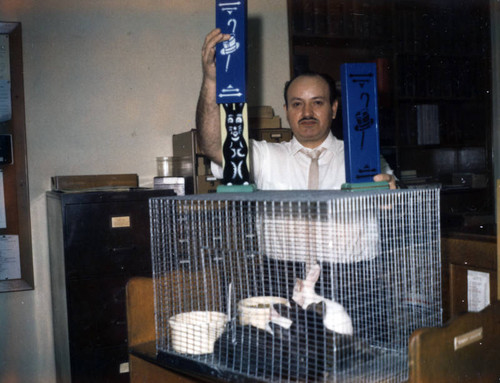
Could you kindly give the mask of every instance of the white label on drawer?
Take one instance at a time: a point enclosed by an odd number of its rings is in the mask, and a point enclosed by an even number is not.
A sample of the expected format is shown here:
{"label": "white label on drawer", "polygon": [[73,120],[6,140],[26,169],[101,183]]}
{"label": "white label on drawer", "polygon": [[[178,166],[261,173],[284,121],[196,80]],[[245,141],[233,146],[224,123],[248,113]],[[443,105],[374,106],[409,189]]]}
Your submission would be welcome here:
{"label": "white label on drawer", "polygon": [[467,346],[473,343],[480,341],[483,337],[483,329],[484,328],[480,327],[464,334],[455,337],[454,340],[454,349],[455,351],[459,349]]}
{"label": "white label on drawer", "polygon": [[130,216],[121,216],[117,217],[112,217],[111,220],[111,224],[112,228],[117,228],[130,227]]}
{"label": "white label on drawer", "polygon": [[129,364],[128,362],[124,362],[119,365],[119,373],[121,374],[130,372],[129,371]]}
{"label": "white label on drawer", "polygon": [[490,286],[489,273],[471,270],[467,270],[467,288],[468,312],[478,312],[480,311],[490,304]]}

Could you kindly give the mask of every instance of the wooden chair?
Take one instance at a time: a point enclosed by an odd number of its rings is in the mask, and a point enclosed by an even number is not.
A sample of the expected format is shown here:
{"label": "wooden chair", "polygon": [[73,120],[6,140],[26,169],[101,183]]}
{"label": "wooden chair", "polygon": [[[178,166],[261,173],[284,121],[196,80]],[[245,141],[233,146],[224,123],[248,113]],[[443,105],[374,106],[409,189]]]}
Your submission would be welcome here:
{"label": "wooden chair", "polygon": [[415,331],[410,338],[409,347],[409,379],[410,383],[443,382],[451,383],[456,382],[500,382],[500,302],[496,301],[479,313],[470,313],[464,314],[452,320],[447,326],[440,328],[425,328]]}

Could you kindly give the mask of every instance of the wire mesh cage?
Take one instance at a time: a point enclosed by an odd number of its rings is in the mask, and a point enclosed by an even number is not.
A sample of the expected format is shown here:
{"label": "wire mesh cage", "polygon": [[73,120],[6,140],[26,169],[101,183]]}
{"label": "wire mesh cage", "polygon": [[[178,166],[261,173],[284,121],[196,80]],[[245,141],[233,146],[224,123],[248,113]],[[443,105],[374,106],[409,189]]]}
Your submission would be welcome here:
{"label": "wire mesh cage", "polygon": [[355,193],[338,191],[227,193],[150,199],[157,352],[164,361],[177,366],[181,363],[189,368],[228,380],[324,382],[404,382],[408,376],[408,338],[416,328],[442,325],[439,189],[414,189]]}

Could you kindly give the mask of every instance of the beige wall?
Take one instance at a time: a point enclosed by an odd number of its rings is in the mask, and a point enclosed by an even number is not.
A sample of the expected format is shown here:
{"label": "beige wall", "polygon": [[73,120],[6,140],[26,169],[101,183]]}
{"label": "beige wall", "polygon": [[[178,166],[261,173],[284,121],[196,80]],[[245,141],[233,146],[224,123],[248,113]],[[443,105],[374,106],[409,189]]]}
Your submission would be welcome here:
{"label": "beige wall", "polygon": [[[200,54],[203,38],[214,24],[214,1],[204,0],[0,0],[0,20],[22,22],[29,178],[32,225],[35,286],[33,291],[0,294],[0,383],[33,383],[54,381],[54,363],[51,316],[50,276],[48,254],[45,193],[50,187],[50,177],[56,175],[119,173],[138,173],[141,186],[150,186],[156,171],[155,156],[172,154],[171,135],[193,128],[197,95],[201,79]],[[250,0],[249,5],[249,102],[272,105],[277,113],[282,114],[282,86],[289,73],[286,9],[285,0]]]}

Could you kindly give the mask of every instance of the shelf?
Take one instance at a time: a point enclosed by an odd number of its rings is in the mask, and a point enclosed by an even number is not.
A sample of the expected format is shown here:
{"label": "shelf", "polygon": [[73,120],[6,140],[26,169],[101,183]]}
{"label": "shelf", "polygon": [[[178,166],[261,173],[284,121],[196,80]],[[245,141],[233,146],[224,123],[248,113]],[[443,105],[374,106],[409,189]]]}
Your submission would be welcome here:
{"label": "shelf", "polygon": [[[327,73],[339,79],[339,67],[346,62],[371,62],[384,57],[383,71],[376,76],[384,79],[379,88],[379,136],[384,156],[397,174],[402,169],[415,169],[420,174],[427,174],[450,184],[453,173],[468,172],[479,172],[491,178],[492,171],[491,138],[491,70],[489,11],[489,0],[466,0],[457,5],[455,0],[344,0],[326,1],[288,0],[290,44],[292,75],[305,70]],[[449,192],[458,196],[456,206],[472,207],[478,202],[466,196],[470,189],[460,192]],[[493,208],[493,189],[481,189],[481,204]]]}
{"label": "shelf", "polygon": [[459,144],[449,143],[440,143],[442,144],[426,145],[411,144],[387,145],[383,145],[380,147],[387,148],[398,148],[402,150],[436,150],[457,149],[484,149],[484,144],[476,143],[478,144],[465,144],[463,143]]}
{"label": "shelf", "polygon": [[420,96],[416,96],[412,97],[408,96],[400,96],[402,97],[397,97],[397,101],[401,103],[425,104],[434,103],[479,103],[482,101],[475,97],[460,97],[442,96],[436,97],[428,96],[430,97]]}
{"label": "shelf", "polygon": [[362,39],[351,36],[335,36],[323,35],[301,34],[294,34],[292,37],[292,45],[296,46],[313,47],[329,47],[327,46],[336,47],[364,47],[373,49],[374,44],[379,44],[379,45],[388,47],[392,44],[387,39],[366,37]]}

